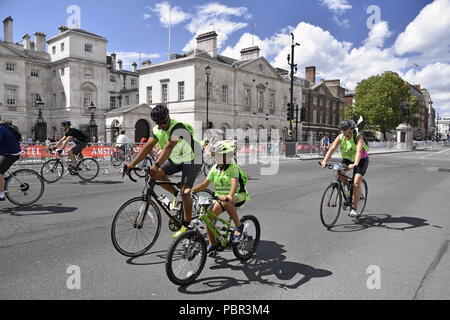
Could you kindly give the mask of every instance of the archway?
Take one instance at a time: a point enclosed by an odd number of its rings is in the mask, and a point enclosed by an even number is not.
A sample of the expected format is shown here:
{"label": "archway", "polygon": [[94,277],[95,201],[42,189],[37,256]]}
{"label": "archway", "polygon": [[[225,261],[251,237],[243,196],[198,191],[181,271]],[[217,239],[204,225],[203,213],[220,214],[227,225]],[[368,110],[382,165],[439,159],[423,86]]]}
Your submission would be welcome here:
{"label": "archway", "polygon": [[135,142],[141,142],[139,141],[143,138],[149,138],[150,136],[150,127],[147,121],[143,119],[141,119],[137,121],[135,125]]}

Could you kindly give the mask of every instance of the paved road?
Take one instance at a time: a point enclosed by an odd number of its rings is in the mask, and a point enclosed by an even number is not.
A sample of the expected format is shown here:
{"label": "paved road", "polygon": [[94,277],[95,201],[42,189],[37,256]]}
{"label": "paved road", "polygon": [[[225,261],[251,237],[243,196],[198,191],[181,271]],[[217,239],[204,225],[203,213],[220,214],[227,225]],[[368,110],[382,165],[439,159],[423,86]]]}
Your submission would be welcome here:
{"label": "paved road", "polygon": [[[101,175],[95,183],[83,184],[71,177],[55,185],[48,185],[44,197],[33,207],[16,210],[8,203],[0,204],[0,299],[273,299],[450,299],[450,254],[448,247],[450,236],[449,194],[450,184],[450,173],[438,169],[450,169],[450,149],[441,151],[401,153],[371,156],[367,179],[369,183],[369,198],[365,218],[358,221],[342,215],[337,226],[330,231],[321,226],[318,210],[322,192],[331,178],[331,171],[319,168],[316,161],[289,160],[281,162],[279,173],[274,176],[261,176],[259,166],[245,167],[251,178],[249,185],[253,199],[240,211],[258,216],[262,227],[262,239],[256,257],[246,264],[239,263],[230,252],[224,252],[215,259],[209,258],[203,272],[194,284],[180,288],[170,283],[164,271],[164,257],[171,240],[166,218],[159,240],[149,254],[130,260],[116,252],[110,241],[110,225],[115,211],[125,200],[139,194],[142,186],[127,181],[123,182],[118,174]],[[80,266],[81,275],[81,290],[69,290],[66,285],[68,276],[67,268],[72,265]],[[381,288],[369,290],[366,283],[374,270],[380,272]]]}

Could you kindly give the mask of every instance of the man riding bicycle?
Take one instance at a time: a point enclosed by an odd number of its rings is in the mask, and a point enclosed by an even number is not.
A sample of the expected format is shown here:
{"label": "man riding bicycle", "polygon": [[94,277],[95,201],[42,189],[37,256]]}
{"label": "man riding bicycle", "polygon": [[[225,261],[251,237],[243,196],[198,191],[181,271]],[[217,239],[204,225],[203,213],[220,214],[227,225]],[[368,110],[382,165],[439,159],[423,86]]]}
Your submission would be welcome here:
{"label": "man riding bicycle", "polygon": [[[326,167],[331,157],[337,148],[340,147],[342,160],[342,163],[346,165],[349,170],[354,169],[354,183],[353,188],[354,192],[353,201],[353,206],[350,211],[349,216],[356,217],[360,215],[357,208],[360,200],[361,192],[361,184],[369,164],[368,147],[361,135],[354,132],[356,125],[354,121],[350,120],[345,120],[340,123],[339,127],[343,132],[337,136],[330,149],[321,163],[322,167]],[[347,183],[347,179],[341,179],[342,183]]]}
{"label": "man riding bicycle", "polygon": [[6,172],[20,157],[21,150],[18,138],[16,138],[12,132],[8,129],[7,125],[0,124],[0,201],[5,201],[5,192],[4,194],[5,182],[4,175]]}
{"label": "man riding bicycle", "polygon": [[83,149],[88,146],[89,138],[83,132],[77,129],[71,127],[71,122],[65,120],[61,122],[61,126],[64,133],[64,135],[57,143],[52,149],[56,149],[58,153],[61,153],[69,142],[72,141],[76,144],[68,151],[68,155],[72,165],[70,169],[76,171],[76,167],[77,165],[75,156],[82,152]]}
{"label": "man riding bicycle", "polygon": [[[152,135],[133,161],[128,164],[126,168],[131,169],[141,162],[153,149],[157,143],[161,150],[155,163],[149,170],[150,176],[159,181],[171,181],[166,177],[182,171],[181,186],[181,194],[184,210],[183,220],[181,229],[172,236],[176,238],[182,233],[186,231],[191,221],[192,211],[192,199],[190,195],[184,193],[185,189],[192,188],[197,176],[202,167],[202,148],[198,142],[194,139],[194,131],[191,125],[187,123],[179,122],[170,118],[168,108],[164,105],[156,105],[151,112],[151,118],[156,123]],[[179,193],[173,185],[160,185],[165,189],[175,196],[171,205],[171,210],[177,207]]]}

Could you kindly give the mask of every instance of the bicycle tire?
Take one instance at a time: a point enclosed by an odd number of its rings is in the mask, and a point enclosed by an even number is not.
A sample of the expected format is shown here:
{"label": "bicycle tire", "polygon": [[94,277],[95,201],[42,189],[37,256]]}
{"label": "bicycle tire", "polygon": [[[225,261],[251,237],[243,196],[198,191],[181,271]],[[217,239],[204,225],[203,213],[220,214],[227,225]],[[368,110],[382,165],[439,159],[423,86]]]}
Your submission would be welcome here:
{"label": "bicycle tire", "polygon": [[[39,173],[33,170],[27,169],[20,169],[11,173],[11,175],[5,182],[5,191],[6,191],[5,195],[8,200],[12,203],[19,206],[23,206],[30,205],[38,201],[42,197],[45,187],[44,179]],[[11,196],[11,193],[7,192],[10,185],[12,181],[16,179],[15,177],[21,174],[21,173],[26,173],[31,174],[37,178],[40,189],[36,197],[32,198],[30,201],[24,202],[20,202],[15,199],[14,196]],[[21,182],[20,190],[23,192],[29,190],[29,184],[25,182]],[[24,184],[24,188],[28,188],[24,191],[22,187]]]}
{"label": "bicycle tire", "polygon": [[[97,161],[93,158],[83,158],[82,160],[78,162],[77,167],[78,171],[77,173],[80,178],[85,181],[91,181],[97,177],[99,173],[100,169],[100,167]],[[84,172],[89,172],[87,171],[91,171],[95,173],[94,175],[89,177],[85,176],[84,177]]]}
{"label": "bicycle tire", "polygon": [[[170,281],[175,284],[180,286],[189,284],[196,280],[196,279],[201,273],[204,267],[206,261],[207,251],[207,246],[206,242],[204,238],[198,231],[194,230],[190,230],[180,235],[177,239],[173,241],[169,249],[166,257],[166,261],[165,265],[166,273]],[[199,243],[200,248],[194,248],[194,253],[185,253],[187,249],[186,248],[183,254],[183,259],[186,260],[185,258],[188,257],[187,261],[192,258],[192,254],[194,254],[194,259],[196,255],[201,255],[200,258],[198,268],[195,272],[188,272],[188,276],[185,278],[181,278],[175,274],[173,266],[174,258],[178,246],[183,240],[187,240],[188,245],[195,246],[195,243],[192,245],[191,242],[197,242]],[[195,253],[199,249],[200,250],[199,254]],[[188,254],[188,256],[184,255]]]}
{"label": "bicycle tire", "polygon": [[[342,205],[342,196],[340,188],[338,184],[334,183],[332,183],[326,188],[324,192],[321,200],[320,213],[321,221],[323,225],[329,229],[330,228],[334,226],[339,217],[340,212]],[[324,210],[324,200],[326,200],[327,192],[331,189],[332,189],[329,201],[333,200],[330,198],[334,196],[334,192],[336,192],[336,196],[339,203],[334,204],[332,207],[336,207],[337,208],[337,212],[334,218],[331,219],[331,223],[327,221],[326,220],[324,216],[325,215]]]}
{"label": "bicycle tire", "polygon": [[114,216],[111,228],[111,236],[112,242],[116,250],[121,254],[128,257],[136,257],[142,255],[148,251],[155,243],[158,238],[161,228],[161,216],[160,211],[156,204],[151,200],[146,203],[145,211],[148,212],[150,205],[154,209],[155,215],[157,221],[156,226],[156,231],[153,237],[149,242],[149,244],[142,249],[137,251],[132,252],[125,249],[120,245],[116,235],[116,230],[118,221],[120,216],[124,211],[125,208],[134,202],[141,202],[146,201],[141,197],[136,197],[127,201],[122,205]]}
{"label": "bicycle tire", "polygon": [[[54,183],[61,179],[64,175],[64,166],[61,160],[57,159],[51,159],[47,161],[42,165],[40,172],[41,177],[43,178],[45,182],[50,183]],[[44,168],[48,168],[51,172],[55,171],[58,173],[58,177],[56,179],[52,179],[51,176],[47,176],[47,170]]]}
{"label": "bicycle tire", "polygon": [[[363,194],[363,189],[361,192],[361,196],[365,196],[364,197],[364,204],[360,210],[360,214],[362,214],[364,211],[367,204],[368,192],[368,187],[367,183],[365,179],[362,180],[362,185],[364,189],[364,195]],[[358,203],[361,203],[361,199],[360,202]]]}
{"label": "bicycle tire", "polygon": [[136,175],[141,178],[143,178],[146,176],[146,172],[147,168],[153,165],[153,159],[150,157],[146,157],[141,163],[136,166],[136,168],[138,168],[143,169],[139,171],[135,171]]}
{"label": "bicycle tire", "polygon": [[[242,254],[239,250],[239,246],[243,245],[245,242],[237,243],[236,244],[232,243],[232,247],[233,253],[238,260],[244,261],[250,259],[256,251],[260,241],[261,231],[260,224],[258,220],[255,216],[251,215],[246,215],[241,218],[241,224],[245,225],[246,221],[252,221],[255,227],[255,231],[254,242],[252,246],[251,250],[249,250],[247,254]],[[244,232],[244,237],[245,239],[246,235]]]}

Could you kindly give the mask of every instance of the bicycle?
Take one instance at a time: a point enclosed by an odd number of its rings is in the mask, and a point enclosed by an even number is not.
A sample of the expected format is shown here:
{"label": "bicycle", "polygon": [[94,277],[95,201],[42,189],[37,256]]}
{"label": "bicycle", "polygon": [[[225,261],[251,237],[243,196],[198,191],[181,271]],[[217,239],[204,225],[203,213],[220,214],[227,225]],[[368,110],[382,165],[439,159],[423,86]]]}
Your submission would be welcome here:
{"label": "bicycle", "polygon": [[[206,261],[207,251],[207,245],[204,234],[200,232],[204,224],[211,230],[215,237],[218,244],[215,250],[211,252],[211,256],[215,256],[219,252],[231,247],[235,257],[242,261],[250,259],[257,249],[260,239],[260,225],[258,219],[252,215],[246,215],[241,218],[241,223],[244,224],[243,235],[240,241],[236,243],[230,241],[234,231],[232,219],[223,219],[208,210],[213,200],[218,200],[218,197],[199,197],[200,211],[200,216],[191,223],[193,230],[189,230],[178,237],[171,245],[167,254],[165,267],[167,276],[171,282],[177,285],[186,285],[192,283],[199,276],[203,269]],[[223,226],[217,226],[218,221]]]}
{"label": "bicycle", "polygon": [[[47,183],[53,183],[58,181],[64,176],[69,174],[74,175],[78,175],[82,180],[86,181],[90,181],[96,178],[99,172],[100,168],[98,162],[93,158],[84,157],[80,152],[76,157],[77,165],[76,163],[75,171],[71,165],[70,160],[67,160],[62,157],[62,149],[58,152],[54,151],[52,153],[56,154],[57,158],[46,161],[41,168],[40,174]],[[64,175],[65,167],[67,168],[67,172]]]}
{"label": "bicycle", "polygon": [[45,186],[44,181],[41,175],[34,170],[22,168],[17,170],[13,171],[8,170],[4,175],[5,181],[5,195],[8,200],[12,203],[19,206],[23,206],[30,205],[38,201],[41,197],[44,191]]}
{"label": "bicycle", "polygon": [[[163,195],[158,196],[154,190],[155,186],[170,185],[176,187],[179,191],[181,183],[168,182],[164,181],[157,181],[149,176],[145,170],[145,184],[141,196],[135,197],[125,202],[118,210],[113,219],[111,230],[111,239],[116,250],[124,256],[135,257],[142,255],[148,251],[155,243],[159,235],[161,228],[161,218],[160,207],[169,219],[168,225],[170,230],[174,232],[179,230],[182,225],[183,209],[183,205],[178,209],[174,210],[170,210],[170,201]],[[193,202],[192,219],[197,218],[199,210],[198,198],[202,193],[192,194]],[[131,173],[142,170],[138,168],[134,168],[129,170],[127,174],[131,181],[136,182],[138,181],[132,177]],[[213,197],[213,192],[208,190],[203,191],[204,196]],[[126,171],[124,167],[123,177]]]}
{"label": "bicycle", "polygon": [[121,145],[123,146],[116,147],[112,147],[111,154],[111,163],[114,167],[118,167],[122,166],[123,162],[130,162],[132,159],[134,155],[134,151],[132,146],[126,145]]}
{"label": "bicycle", "polygon": [[[338,164],[329,164],[327,168],[334,170],[335,181],[332,181],[329,186],[325,190],[321,200],[320,215],[322,224],[329,229],[334,226],[338,219],[342,207],[344,211],[348,209],[351,210],[353,203],[353,185],[355,174],[354,170],[352,178],[342,173],[343,170],[349,170],[346,165],[340,163]],[[361,185],[361,194],[359,203],[360,205],[360,214],[362,214],[366,206],[368,194],[368,188],[366,180],[363,178]],[[341,179],[346,179],[347,183],[345,187]],[[320,166],[321,162],[319,162]]]}

